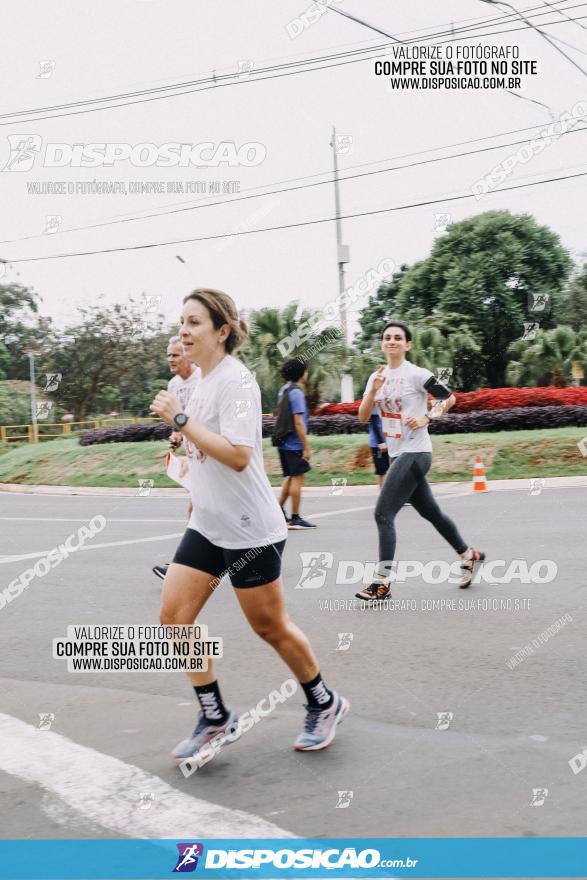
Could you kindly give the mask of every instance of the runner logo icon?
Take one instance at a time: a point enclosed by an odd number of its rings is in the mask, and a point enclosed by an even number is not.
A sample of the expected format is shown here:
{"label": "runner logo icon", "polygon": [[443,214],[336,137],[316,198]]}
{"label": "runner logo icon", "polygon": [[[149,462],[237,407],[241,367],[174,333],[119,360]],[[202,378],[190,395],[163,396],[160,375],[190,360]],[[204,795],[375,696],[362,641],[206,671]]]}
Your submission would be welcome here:
{"label": "runner logo icon", "polygon": [[198,857],[202,857],[204,848],[202,844],[198,843],[177,843],[178,855],[177,863],[172,872],[179,872],[183,873],[192,872],[196,869],[198,862]]}
{"label": "runner logo icon", "polygon": [[332,568],[334,557],[332,553],[320,551],[315,552],[304,552],[300,553],[303,569],[295,589],[313,589],[322,587],[325,584],[327,569]]}

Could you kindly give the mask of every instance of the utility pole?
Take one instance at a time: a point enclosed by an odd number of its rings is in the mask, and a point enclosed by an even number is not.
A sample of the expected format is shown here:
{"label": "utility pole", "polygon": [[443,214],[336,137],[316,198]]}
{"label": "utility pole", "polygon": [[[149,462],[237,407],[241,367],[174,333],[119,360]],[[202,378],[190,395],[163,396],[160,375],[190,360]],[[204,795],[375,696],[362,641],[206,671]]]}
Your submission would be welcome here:
{"label": "utility pole", "polygon": [[31,417],[33,432],[33,442],[38,443],[38,431],[37,414],[36,397],[35,374],[35,365],[34,360],[36,351],[28,348],[27,353],[29,358],[30,370],[31,400]]}
{"label": "utility pole", "polygon": [[[349,344],[348,335],[348,319],[345,298],[343,294],[345,287],[345,275],[344,264],[350,261],[350,248],[342,243],[342,233],[338,165],[337,143],[336,128],[333,126],[331,144],[333,152],[335,208],[337,255],[340,303],[340,319],[343,341],[345,346]],[[352,377],[346,373],[341,379],[341,402],[352,402],[354,398]]]}

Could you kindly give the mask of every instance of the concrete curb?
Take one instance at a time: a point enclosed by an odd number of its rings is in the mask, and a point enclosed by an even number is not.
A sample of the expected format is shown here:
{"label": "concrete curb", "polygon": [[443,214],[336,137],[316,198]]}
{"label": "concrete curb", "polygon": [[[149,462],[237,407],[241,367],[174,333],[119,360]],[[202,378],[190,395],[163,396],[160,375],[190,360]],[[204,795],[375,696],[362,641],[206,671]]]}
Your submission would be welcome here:
{"label": "concrete curb", "polygon": [[[103,496],[138,497],[138,491],[134,488],[96,487],[81,487],[11,484],[0,483],[0,491],[9,494],[68,496]],[[304,489],[304,494],[309,497],[376,497],[379,489],[373,485],[357,485],[355,486],[340,486],[308,487]],[[542,490],[557,488],[587,488],[587,475],[582,476],[545,477]],[[512,479],[488,481],[489,491],[524,491],[528,493],[532,491],[530,479]],[[471,481],[464,482],[431,483],[434,494],[441,495],[457,493],[474,494]],[[149,493],[149,497],[166,497],[184,500],[187,493],[183,488],[152,488]],[[274,486],[274,493],[278,493],[279,489]]]}

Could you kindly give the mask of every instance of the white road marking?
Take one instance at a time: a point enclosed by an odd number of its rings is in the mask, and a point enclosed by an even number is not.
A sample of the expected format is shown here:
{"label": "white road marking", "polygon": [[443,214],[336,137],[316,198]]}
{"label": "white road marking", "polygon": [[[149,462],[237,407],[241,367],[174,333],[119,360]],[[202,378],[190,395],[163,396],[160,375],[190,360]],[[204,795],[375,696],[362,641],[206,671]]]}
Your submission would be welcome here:
{"label": "white road marking", "polygon": [[[66,808],[73,809],[82,821],[96,822],[105,829],[134,838],[191,838],[197,833],[200,837],[269,838],[295,836],[260,817],[243,811],[230,809],[185,794],[140,768],[76,743],[62,735],[49,731],[42,731],[10,715],[0,714],[0,769],[27,782],[41,786],[49,794],[60,798]],[[139,809],[140,795],[146,792],[155,796],[149,810]],[[183,780],[178,769],[178,779]]]}
{"label": "white road marking", "polygon": [[[184,532],[163,535],[159,535],[142,538],[135,538],[112,542],[94,543],[87,544],[80,548],[79,552],[99,549],[165,540],[178,538],[183,536]],[[45,555],[51,551],[49,549],[28,554],[4,556],[0,557],[0,564],[12,563],[30,559],[39,558]],[[352,508],[315,514],[313,518],[330,516],[362,510],[372,509],[373,505],[369,505],[364,507]],[[115,522],[116,520],[107,518],[107,522]],[[146,522],[146,520],[136,520],[141,523]]]}
{"label": "white road marking", "polygon": [[[86,522],[90,515],[77,517],[68,518],[62,517],[0,517],[0,521],[15,521],[38,522]],[[179,518],[164,518],[156,519],[126,518],[122,517],[118,518],[111,517],[107,517],[108,522],[150,523],[174,523],[176,522],[187,523],[187,517]]]}
{"label": "white road marking", "polygon": [[[79,551],[97,550],[106,548],[173,539],[182,537],[184,532],[140,538],[136,538],[118,541],[84,545]],[[316,519],[374,509],[374,504],[310,514],[311,519]],[[49,549],[28,554],[0,556],[0,564],[4,564],[39,558],[45,555],[51,551]],[[185,520],[141,520],[107,518],[107,522],[135,522],[139,523],[154,522],[185,522]],[[76,522],[85,520],[87,517],[79,519],[68,519],[44,518],[40,519],[0,517],[0,520],[25,519],[29,521],[69,521]],[[442,498],[459,497],[470,493],[445,494]]]}
{"label": "white road marking", "polygon": [[[120,546],[166,540],[183,536],[184,532],[163,535],[153,536],[145,538],[136,538],[127,540],[84,545],[74,552],[79,552],[102,549],[116,546]],[[0,564],[20,561],[28,559],[38,558],[47,555],[51,550],[45,550],[29,554],[0,557]]]}
{"label": "white road marking", "polygon": [[311,518],[313,519],[356,512],[360,511],[373,509],[376,506],[372,504],[368,505],[359,507],[348,508],[320,513],[312,513]]}

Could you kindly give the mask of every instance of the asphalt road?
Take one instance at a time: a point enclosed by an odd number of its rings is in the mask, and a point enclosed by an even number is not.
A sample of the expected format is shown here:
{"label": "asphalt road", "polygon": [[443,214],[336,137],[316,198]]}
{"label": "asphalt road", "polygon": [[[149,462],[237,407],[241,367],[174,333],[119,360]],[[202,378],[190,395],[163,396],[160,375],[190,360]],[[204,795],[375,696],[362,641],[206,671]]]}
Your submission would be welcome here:
{"label": "asphalt road", "polygon": [[[450,583],[425,583],[421,575],[394,586],[394,597],[414,609],[358,610],[339,601],[351,599],[358,585],[336,583],[340,561],[375,561],[374,498],[343,495],[306,499],[304,512],[320,526],[315,531],[290,533],[283,561],[289,613],[308,635],[320,659],[325,680],[348,697],[352,707],[332,746],[321,753],[299,754],[290,747],[304,719],[298,692],[187,780],[169,759],[169,750],[190,731],[196,716],[195,699],[183,673],[166,671],[74,674],[52,656],[52,639],[65,635],[67,625],[157,623],[161,583],[150,572],[152,563],[169,561],[184,526],[184,499],[152,497],[89,497],[0,495],[0,589],[37,561],[35,556],[57,546],[96,514],[108,520],[103,531],[0,610],[1,661],[0,776],[3,838],[86,838],[204,836],[415,837],[584,835],[587,822],[586,772],[573,773],[568,761],[587,747],[587,722],[584,661],[586,489],[545,489],[539,496],[520,491],[444,497],[441,502],[469,540],[495,560],[552,560],[559,571],[550,583],[480,583],[463,592]],[[290,676],[277,655],[250,631],[228,583],[218,588],[201,619],[225,644],[218,672],[226,701],[239,712],[252,708]],[[454,554],[428,523],[407,506],[398,518],[398,559],[453,562]],[[324,586],[295,588],[303,573],[301,553],[317,552],[325,578]],[[558,634],[538,637],[559,619],[566,621]],[[526,645],[534,646],[518,664],[506,662]],[[39,714],[53,714],[49,729],[39,730]],[[431,600],[448,600],[444,607],[432,607]],[[450,604],[467,601],[463,611]]]}

